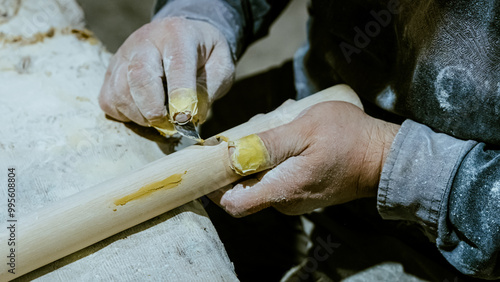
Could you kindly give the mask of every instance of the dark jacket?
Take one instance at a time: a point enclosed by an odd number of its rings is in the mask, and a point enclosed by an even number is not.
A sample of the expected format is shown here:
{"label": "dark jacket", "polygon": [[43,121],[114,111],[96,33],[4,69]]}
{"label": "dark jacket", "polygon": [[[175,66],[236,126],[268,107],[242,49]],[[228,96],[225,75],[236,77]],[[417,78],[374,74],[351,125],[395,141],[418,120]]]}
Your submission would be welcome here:
{"label": "dark jacket", "polygon": [[[308,51],[303,58],[304,74],[317,90],[341,83],[347,83],[362,97],[373,104],[406,118],[393,144],[382,173],[378,195],[378,211],[384,219],[407,220],[419,223],[446,259],[462,273],[483,278],[500,278],[497,254],[500,249],[500,133],[500,1],[430,0],[415,1],[391,0],[384,1],[366,0],[313,0],[310,7]],[[206,21],[216,26],[227,38],[235,60],[239,58],[250,43],[267,34],[270,25],[289,1],[255,0],[171,0],[157,2],[157,17],[180,16]]]}

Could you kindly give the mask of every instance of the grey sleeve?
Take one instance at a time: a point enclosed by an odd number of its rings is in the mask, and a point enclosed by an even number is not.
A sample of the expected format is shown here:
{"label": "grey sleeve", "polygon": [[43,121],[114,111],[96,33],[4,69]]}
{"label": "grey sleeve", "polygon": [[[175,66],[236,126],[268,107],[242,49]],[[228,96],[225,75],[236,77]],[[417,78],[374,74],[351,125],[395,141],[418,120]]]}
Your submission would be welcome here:
{"label": "grey sleeve", "polygon": [[421,124],[408,120],[403,124],[394,141],[382,172],[378,195],[378,209],[382,217],[386,219],[414,221],[420,224],[445,258],[455,267],[464,274],[487,279],[500,278],[500,267],[498,257],[500,246],[500,148],[482,143],[457,139],[447,135],[435,132]]}
{"label": "grey sleeve", "polygon": [[158,0],[155,6],[155,14],[153,19],[176,16],[205,21],[213,25],[225,35],[230,47],[235,61],[240,58],[248,46],[253,42],[268,34],[268,31],[272,23],[279,15],[289,2],[289,0]]}

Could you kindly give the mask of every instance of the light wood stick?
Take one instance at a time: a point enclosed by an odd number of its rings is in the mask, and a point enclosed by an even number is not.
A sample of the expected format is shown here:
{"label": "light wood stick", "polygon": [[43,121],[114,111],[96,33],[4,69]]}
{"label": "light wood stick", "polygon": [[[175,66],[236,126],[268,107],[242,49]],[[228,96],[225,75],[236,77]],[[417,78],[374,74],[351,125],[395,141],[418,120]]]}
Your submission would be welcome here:
{"label": "light wood stick", "polygon": [[[140,169],[92,187],[20,219],[16,223],[16,244],[14,253],[16,258],[15,274],[9,273],[10,265],[3,263],[1,267],[0,280],[4,281],[13,279],[106,238],[216,190],[237,180],[241,177],[231,170],[229,163],[227,142],[213,146],[191,146],[147,165]],[[220,134],[232,140],[248,135],[264,131],[292,121],[300,112],[317,103],[335,100],[346,101],[362,107],[357,95],[346,85],[338,85],[296,102],[289,102],[272,112],[262,116],[258,116],[243,124]],[[10,233],[0,234],[1,254],[4,259],[12,253],[7,244]]]}

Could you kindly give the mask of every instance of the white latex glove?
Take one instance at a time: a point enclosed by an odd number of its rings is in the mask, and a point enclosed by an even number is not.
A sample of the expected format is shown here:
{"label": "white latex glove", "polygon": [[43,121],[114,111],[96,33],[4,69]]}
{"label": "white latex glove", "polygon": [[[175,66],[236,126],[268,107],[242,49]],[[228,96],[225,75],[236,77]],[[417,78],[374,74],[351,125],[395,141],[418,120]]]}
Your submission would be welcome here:
{"label": "white latex glove", "polygon": [[[289,124],[235,141],[234,145],[230,144],[230,153],[234,169],[241,174],[273,167],[271,170],[255,174],[253,178],[247,179],[233,186],[221,189],[209,195],[211,199],[222,207],[230,214],[236,217],[241,217],[271,206],[286,214],[295,215],[313,211],[314,209],[347,202],[359,198],[376,196],[378,184],[385,160],[395,135],[399,129],[399,125],[389,123],[368,116],[358,107],[346,102],[324,102],[310,108]],[[239,157],[234,157],[239,153]]]}
{"label": "white latex glove", "polygon": [[[228,44],[224,36],[214,27],[206,22],[174,17],[157,20],[145,25],[132,34],[119,49],[111,60],[99,98],[100,107],[111,117],[124,122],[132,121],[143,126],[155,126],[166,135],[171,135],[175,132],[171,122],[184,122],[192,120],[195,124],[204,122],[212,102],[227,92],[232,84],[234,76],[235,68]],[[166,85],[168,96],[169,114],[167,113],[165,88],[163,80],[166,80]]]}

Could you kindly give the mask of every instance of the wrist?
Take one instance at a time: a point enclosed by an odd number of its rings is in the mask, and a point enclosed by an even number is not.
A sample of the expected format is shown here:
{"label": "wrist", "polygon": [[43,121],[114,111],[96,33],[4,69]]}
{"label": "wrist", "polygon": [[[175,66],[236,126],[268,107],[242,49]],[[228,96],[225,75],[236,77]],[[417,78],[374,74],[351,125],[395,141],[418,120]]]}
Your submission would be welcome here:
{"label": "wrist", "polygon": [[357,193],[360,198],[367,197],[373,197],[377,196],[378,186],[384,164],[386,160],[395,137],[401,125],[399,125],[368,117],[373,120],[370,122],[374,123],[369,131],[369,142],[367,146],[361,169],[358,185]]}

